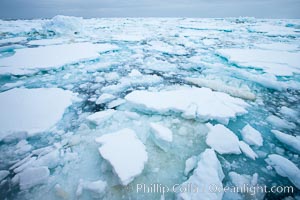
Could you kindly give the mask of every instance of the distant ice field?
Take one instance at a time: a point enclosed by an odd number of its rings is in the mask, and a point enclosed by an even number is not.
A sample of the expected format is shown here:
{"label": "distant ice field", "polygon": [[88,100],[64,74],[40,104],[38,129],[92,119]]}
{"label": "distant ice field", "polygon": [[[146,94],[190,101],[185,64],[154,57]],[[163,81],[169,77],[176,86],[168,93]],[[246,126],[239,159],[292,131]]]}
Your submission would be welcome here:
{"label": "distant ice field", "polygon": [[[57,16],[51,19],[0,21],[0,199],[34,200],[73,199],[105,199],[109,200],[130,199],[238,200],[243,199],[300,199],[300,20],[240,18],[211,19],[189,18],[104,18],[84,19],[79,17]],[[243,187],[265,186],[269,190],[275,186],[291,186],[294,192],[235,192],[222,189],[230,187]],[[211,191],[211,186],[218,187],[219,192]],[[162,188],[169,188],[168,192],[162,192]]]}

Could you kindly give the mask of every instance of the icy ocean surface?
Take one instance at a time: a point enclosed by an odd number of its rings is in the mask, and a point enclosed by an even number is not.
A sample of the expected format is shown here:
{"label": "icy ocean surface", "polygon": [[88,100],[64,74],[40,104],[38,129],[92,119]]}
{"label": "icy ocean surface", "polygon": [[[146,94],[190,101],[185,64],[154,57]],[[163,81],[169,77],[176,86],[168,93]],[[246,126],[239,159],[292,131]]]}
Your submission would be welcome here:
{"label": "icy ocean surface", "polygon": [[[182,18],[166,19],[146,18],[86,19],[56,15],[53,19],[33,20],[0,21],[0,199],[41,199],[45,200],[64,199],[221,199],[299,199],[300,176],[300,20],[268,20],[249,18],[207,19],[188,19]],[[293,192],[258,193],[223,191],[225,187],[265,185],[268,190],[275,186],[293,186]],[[149,190],[155,184],[164,188],[169,187],[170,191],[166,192]],[[219,188],[218,192],[209,191],[211,185]],[[199,192],[190,191],[189,186],[198,187]],[[175,191],[171,191],[175,184]]]}

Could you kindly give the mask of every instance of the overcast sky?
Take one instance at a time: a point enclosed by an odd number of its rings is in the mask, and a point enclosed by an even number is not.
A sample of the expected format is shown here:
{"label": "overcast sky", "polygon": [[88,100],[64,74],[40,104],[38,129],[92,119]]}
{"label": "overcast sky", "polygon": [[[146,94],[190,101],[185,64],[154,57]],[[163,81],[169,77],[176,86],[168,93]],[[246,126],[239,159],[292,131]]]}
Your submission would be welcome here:
{"label": "overcast sky", "polygon": [[0,18],[24,18],[28,19],[35,18],[50,18],[56,15],[62,15],[81,16],[86,18],[97,17],[228,17],[251,16],[259,18],[300,18],[300,0],[0,0]]}

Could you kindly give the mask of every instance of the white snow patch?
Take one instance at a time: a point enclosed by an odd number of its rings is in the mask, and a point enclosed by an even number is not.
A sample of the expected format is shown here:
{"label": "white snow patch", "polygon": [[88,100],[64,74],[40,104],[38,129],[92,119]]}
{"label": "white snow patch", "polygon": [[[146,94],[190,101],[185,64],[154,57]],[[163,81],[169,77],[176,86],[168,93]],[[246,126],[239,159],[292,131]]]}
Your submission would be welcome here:
{"label": "white snow patch", "polygon": [[135,132],[131,129],[125,128],[125,129],[96,138],[96,142],[100,143],[102,145],[99,149],[101,156],[109,162],[120,179],[122,185],[126,185],[130,183],[135,177],[142,173],[144,166],[148,159],[148,154],[147,156],[146,148],[142,142],[138,139]]}
{"label": "white snow patch", "polygon": [[0,94],[0,108],[1,112],[0,117],[0,140],[9,135],[15,132],[27,132],[31,136],[37,133],[43,132],[49,129],[55,125],[62,117],[64,113],[66,108],[72,104],[72,99],[76,99],[73,93],[69,91],[64,90],[57,88],[48,88],[26,89],[21,89],[17,88],[1,93]]}
{"label": "white snow patch", "polygon": [[240,154],[241,152],[239,146],[239,141],[237,136],[230,130],[223,125],[219,124],[215,125],[215,126],[208,124],[209,129],[210,129],[207,135],[206,140],[207,145],[209,146],[221,154]]}

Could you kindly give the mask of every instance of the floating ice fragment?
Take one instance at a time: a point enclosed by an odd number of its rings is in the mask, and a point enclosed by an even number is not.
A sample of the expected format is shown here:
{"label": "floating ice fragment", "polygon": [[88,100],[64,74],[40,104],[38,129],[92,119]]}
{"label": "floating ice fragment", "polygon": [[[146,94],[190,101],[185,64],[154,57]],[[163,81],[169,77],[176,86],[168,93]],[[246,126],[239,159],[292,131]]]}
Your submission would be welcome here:
{"label": "floating ice fragment", "polygon": [[85,181],[81,179],[79,181],[78,187],[77,185],[76,196],[78,197],[82,195],[84,189],[85,190],[90,191],[94,193],[98,194],[98,195],[103,193],[107,185],[107,183],[101,180],[95,181]]}
{"label": "floating ice fragment", "polygon": [[249,145],[242,141],[239,141],[239,146],[241,150],[245,155],[253,160],[255,160],[258,156],[251,148]]}
{"label": "floating ice fragment", "polygon": [[262,146],[263,144],[263,139],[260,132],[258,131],[248,124],[241,130],[241,134],[242,136],[244,141],[250,145]]}
{"label": "floating ice fragment", "polygon": [[206,142],[208,146],[209,146],[221,154],[240,154],[241,152],[240,150],[238,137],[230,130],[223,125],[219,124],[215,125],[215,126],[208,124],[209,129],[210,129],[207,135]]}
{"label": "floating ice fragment", "polygon": [[0,182],[4,179],[9,175],[9,171],[5,170],[0,170]]}
{"label": "floating ice fragment", "polygon": [[203,78],[185,78],[185,80],[194,84],[201,87],[206,87],[212,89],[212,90],[226,93],[234,97],[243,98],[241,99],[250,100],[255,100],[256,98],[255,94],[251,93],[251,91],[244,89],[226,85],[226,84],[220,81],[216,80],[207,80]]}
{"label": "floating ice fragment", "polygon": [[188,158],[185,163],[185,167],[184,174],[186,176],[195,168],[196,168],[198,160],[198,157],[197,156],[193,156],[189,158]]}
{"label": "floating ice fragment", "polygon": [[118,176],[122,185],[126,185],[130,183],[135,177],[142,173],[144,166],[148,159],[148,154],[147,156],[146,148],[142,142],[138,139],[135,132],[130,129],[126,128],[119,131],[112,133],[104,135],[98,138],[96,138],[96,142],[100,143],[102,145],[99,149],[101,156],[109,162],[112,166],[114,171]]}
{"label": "floating ice fragment", "polygon": [[[190,199],[205,200],[209,199],[212,200],[221,200],[223,195],[223,189],[222,181],[224,178],[224,174],[220,163],[213,149],[206,149],[202,154],[201,152],[199,163],[198,161],[197,167],[194,171],[192,176],[186,181],[179,186],[182,187],[189,187],[193,186],[192,189],[194,191],[180,193],[180,192],[177,193],[179,199],[190,200]],[[220,189],[220,191],[216,192],[211,191],[211,187]]]}
{"label": "floating ice fragment", "polygon": [[116,98],[114,95],[106,93],[103,94],[96,100],[96,104],[101,104],[106,103]]}
{"label": "floating ice fragment", "polygon": [[17,88],[1,93],[0,94],[0,140],[11,134],[15,132],[20,132],[25,131],[31,136],[38,133],[43,132],[49,129],[55,125],[62,117],[64,113],[66,108],[71,105],[72,101],[75,97],[72,92],[56,88],[48,88],[26,89],[21,89]]}
{"label": "floating ice fragment", "polygon": [[112,109],[107,109],[109,110],[100,111],[88,116],[87,119],[88,120],[96,124],[97,125],[99,125],[110,118],[116,111]]}
{"label": "floating ice fragment", "polygon": [[266,162],[275,169],[275,170],[280,176],[287,177],[299,190],[300,188],[300,171],[299,169],[294,163],[287,159],[279,155],[275,154],[270,154],[267,159],[265,159]]}
{"label": "floating ice fragment", "polygon": [[166,114],[172,112],[183,113],[187,111],[192,104],[195,104],[197,107],[197,117],[200,119],[205,121],[213,119],[220,121],[222,123],[228,123],[229,119],[241,114],[247,113],[245,108],[249,105],[240,99],[231,97],[227,94],[219,92],[214,92],[208,88],[185,88],[176,90],[155,92],[145,91],[134,91],[126,96],[125,99],[128,101],[129,105],[134,105],[134,108],[144,111],[154,111],[162,114]]}
{"label": "floating ice fragment", "polygon": [[23,190],[29,189],[37,185],[42,184],[46,182],[50,174],[50,172],[48,168],[46,167],[31,167],[33,168],[29,168],[16,175],[17,176],[19,176],[19,181],[20,189]]}
{"label": "floating ice fragment", "polygon": [[287,146],[291,148],[291,150],[293,150],[299,154],[300,154],[300,136],[294,136],[286,134],[277,130],[271,130],[271,131],[279,141],[283,143]]}
{"label": "floating ice fragment", "polygon": [[291,129],[295,129],[296,127],[295,123],[289,122],[274,115],[271,115],[266,118],[266,119],[271,125],[280,129],[286,129],[290,130]]}

